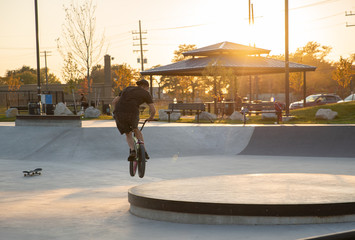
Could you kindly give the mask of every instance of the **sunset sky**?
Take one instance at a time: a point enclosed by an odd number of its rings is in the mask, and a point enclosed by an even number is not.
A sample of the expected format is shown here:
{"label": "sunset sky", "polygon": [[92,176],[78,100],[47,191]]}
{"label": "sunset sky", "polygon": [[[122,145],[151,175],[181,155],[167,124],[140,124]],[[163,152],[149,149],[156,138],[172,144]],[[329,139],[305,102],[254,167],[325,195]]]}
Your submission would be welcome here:
{"label": "sunset sky", "polygon": [[[171,62],[174,50],[181,44],[195,44],[198,48],[225,41],[247,45],[255,43],[256,47],[271,49],[271,55],[284,54],[284,0],[253,0],[255,21],[254,27],[250,29],[248,21],[248,0],[181,0],[177,1],[165,0],[92,0],[97,6],[96,14],[97,34],[100,35],[104,33],[106,41],[105,50],[99,63],[103,65],[103,55],[106,53],[114,57],[112,64],[119,64],[126,63],[135,68],[141,68],[137,61],[138,53],[134,53],[133,40],[132,31],[138,31],[138,21],[142,20],[142,29],[147,31],[145,43],[147,51],[146,56],[149,63],[145,65],[145,69],[158,64],[164,65]],[[355,0],[289,0],[290,52],[294,52],[297,48],[302,47],[311,40],[333,48],[329,58],[333,61],[337,61],[340,56],[347,57],[355,52],[355,27],[346,27],[346,22],[355,26],[355,16],[345,16],[345,12],[355,12]],[[34,0],[0,0],[0,76],[4,76],[7,70],[20,69],[24,64],[36,68]],[[51,51],[50,55],[47,59],[48,67],[57,77],[62,78],[61,70],[63,66],[63,60],[56,48],[56,39],[62,36],[62,26],[64,22],[64,12],[63,5],[68,6],[71,0],[38,0],[39,20],[40,51]],[[44,58],[41,57],[41,67],[44,67]]]}

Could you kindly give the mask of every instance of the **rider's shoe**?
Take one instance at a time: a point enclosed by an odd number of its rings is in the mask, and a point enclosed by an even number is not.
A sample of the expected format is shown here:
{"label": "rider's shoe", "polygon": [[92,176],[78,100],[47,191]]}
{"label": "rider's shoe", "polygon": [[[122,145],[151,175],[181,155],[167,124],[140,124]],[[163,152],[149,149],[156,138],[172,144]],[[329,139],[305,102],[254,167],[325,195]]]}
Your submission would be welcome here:
{"label": "rider's shoe", "polygon": [[128,161],[134,161],[136,157],[136,151],[134,150],[130,150],[130,154],[128,158]]}
{"label": "rider's shoe", "polygon": [[147,152],[145,150],[145,158],[146,160],[150,159],[150,158]]}

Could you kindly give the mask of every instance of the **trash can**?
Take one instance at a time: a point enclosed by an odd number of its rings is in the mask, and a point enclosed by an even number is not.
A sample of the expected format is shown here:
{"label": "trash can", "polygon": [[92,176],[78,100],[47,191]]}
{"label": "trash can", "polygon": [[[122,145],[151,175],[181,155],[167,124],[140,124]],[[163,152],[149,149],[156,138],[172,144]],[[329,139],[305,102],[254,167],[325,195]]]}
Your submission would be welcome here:
{"label": "trash can", "polygon": [[228,116],[232,115],[234,111],[234,103],[225,103],[225,111],[224,113]]}
{"label": "trash can", "polygon": [[110,104],[103,104],[102,111],[102,112],[107,115],[111,115],[111,113]]}
{"label": "trash can", "polygon": [[35,102],[36,103],[31,102],[33,103],[28,103],[28,110],[29,115],[40,115],[41,111],[40,110],[41,107],[39,103]]}
{"label": "trash can", "polygon": [[48,115],[54,115],[54,104],[45,104],[45,113]]}

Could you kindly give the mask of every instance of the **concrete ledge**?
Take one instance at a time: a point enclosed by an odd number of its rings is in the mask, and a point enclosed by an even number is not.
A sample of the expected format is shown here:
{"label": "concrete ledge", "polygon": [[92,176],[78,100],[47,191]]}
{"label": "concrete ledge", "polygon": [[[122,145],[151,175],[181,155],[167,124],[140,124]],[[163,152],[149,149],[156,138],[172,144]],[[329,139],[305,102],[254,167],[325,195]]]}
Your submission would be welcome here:
{"label": "concrete ledge", "polygon": [[16,118],[15,122],[15,126],[47,126],[68,127],[79,127],[83,126],[81,121],[80,116],[70,115],[72,116],[64,116],[44,115],[17,115]]}
{"label": "concrete ledge", "polygon": [[131,204],[130,211],[133,215],[144,218],[160,221],[172,222],[176,223],[195,224],[202,224],[225,225],[286,225],[309,224],[341,223],[348,222],[355,222],[355,215],[336,216],[326,217],[306,216],[308,217],[294,217],[296,216],[288,217],[277,217],[255,216],[233,216],[223,215],[201,214],[196,214],[167,211],[156,210],[138,207]]}
{"label": "concrete ledge", "polygon": [[343,175],[311,174],[252,174],[250,175],[238,175],[195,178],[157,182],[134,187],[129,190],[128,197],[131,206],[130,210],[132,214],[142,217],[156,220],[185,223],[210,224],[307,224],[351,222],[355,221],[355,177]]}

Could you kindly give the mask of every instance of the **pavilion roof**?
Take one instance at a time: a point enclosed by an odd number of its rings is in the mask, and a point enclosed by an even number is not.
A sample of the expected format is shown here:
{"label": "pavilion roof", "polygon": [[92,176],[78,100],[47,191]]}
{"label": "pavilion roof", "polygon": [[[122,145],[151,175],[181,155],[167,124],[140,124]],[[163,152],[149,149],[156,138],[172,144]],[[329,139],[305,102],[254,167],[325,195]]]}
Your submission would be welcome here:
{"label": "pavilion roof", "polygon": [[[205,69],[209,66],[222,66],[231,69],[235,75],[241,76],[246,75],[253,75],[266,74],[281,73],[285,73],[285,62],[281,60],[278,60],[266,57],[241,55],[227,55],[222,54],[211,56],[194,58],[177,62],[141,72],[142,75],[164,75],[187,76],[200,76],[205,75]],[[296,72],[315,71],[316,67],[292,62],[289,62],[289,72]]]}
{"label": "pavilion roof", "polygon": [[189,51],[183,53],[184,56],[201,56],[226,55],[252,55],[269,54],[270,50],[259,48],[243,45],[225,41],[226,42],[223,42],[212,45],[197,49]]}

